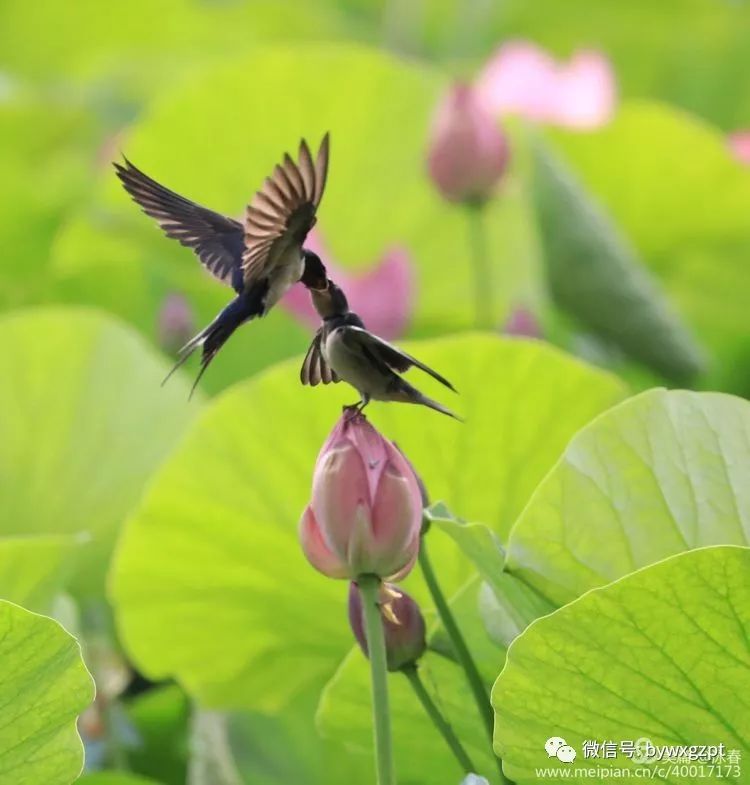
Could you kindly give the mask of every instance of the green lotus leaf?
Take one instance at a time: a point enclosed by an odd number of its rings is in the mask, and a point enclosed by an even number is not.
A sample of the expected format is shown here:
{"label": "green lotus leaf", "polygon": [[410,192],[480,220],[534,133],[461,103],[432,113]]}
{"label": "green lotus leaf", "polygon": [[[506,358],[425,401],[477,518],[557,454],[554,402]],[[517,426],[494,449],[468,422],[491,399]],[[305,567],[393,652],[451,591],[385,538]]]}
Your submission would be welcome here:
{"label": "green lotus leaf", "polygon": [[[533,623],[509,648],[507,662],[494,687],[492,697],[496,715],[495,746],[504,761],[505,773],[519,785],[539,782],[545,769],[570,769],[564,781],[590,783],[585,767],[599,767],[615,777],[614,769],[629,769],[633,778],[640,764],[655,768],[656,762],[641,764],[621,751],[614,757],[585,758],[584,742],[614,741],[617,751],[621,742],[639,743],[646,753],[645,739],[657,748],[666,745],[725,745],[721,776],[716,769],[710,778],[725,776],[727,781],[744,782],[740,765],[731,766],[733,750],[740,758],[750,756],[750,548],[733,546],[715,546],[684,553],[635,572],[604,587],[589,592],[554,613]],[[544,744],[551,737],[562,737],[577,753],[574,766],[549,757]],[[667,768],[666,763],[654,772],[662,782],[679,783],[698,781],[700,775]],[[672,752],[671,757],[685,757],[684,753]]]}
{"label": "green lotus leaf", "polygon": [[179,438],[184,428],[200,408],[198,402],[188,405],[186,385],[178,378],[161,390],[159,386],[168,366],[131,331],[101,314],[78,309],[50,308],[13,313],[0,317],[0,339],[4,347],[0,362],[0,531],[4,535],[54,534],[88,532],[93,541],[83,549],[73,583],[79,591],[100,592],[116,530],[138,498],[147,479]]}
{"label": "green lotus leaf", "polygon": [[589,589],[615,579],[658,560],[689,549],[714,544],[750,544],[750,496],[746,479],[750,465],[750,402],[729,395],[655,389],[629,399],[600,416],[574,437],[555,467],[541,483],[512,530],[508,546],[507,569],[560,606]]}
{"label": "green lotus leaf", "polygon": [[76,728],[76,718],[94,699],[93,682],[82,660],[79,644],[58,623],[47,617],[34,614],[13,603],[0,600],[0,704],[3,708],[0,729],[0,785],[69,785],[79,776],[83,763],[83,747]]}
{"label": "green lotus leaf", "polygon": [[0,597],[38,612],[47,612],[55,595],[67,582],[88,540],[87,536],[65,535],[35,535],[0,538]]}

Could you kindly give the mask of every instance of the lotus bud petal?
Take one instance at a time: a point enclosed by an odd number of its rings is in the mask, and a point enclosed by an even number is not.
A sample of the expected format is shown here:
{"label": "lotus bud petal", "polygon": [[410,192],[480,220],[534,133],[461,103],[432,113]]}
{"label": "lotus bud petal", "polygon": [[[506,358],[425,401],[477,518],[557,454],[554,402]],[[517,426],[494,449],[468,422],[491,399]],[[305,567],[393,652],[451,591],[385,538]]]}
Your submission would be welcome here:
{"label": "lotus bud petal", "polygon": [[394,445],[382,437],[364,417],[346,412],[328,437],[318,457],[314,473],[311,501],[302,518],[300,532],[303,548],[313,566],[331,577],[347,577],[354,579],[363,574],[374,574],[384,579],[409,570],[418,553],[422,506],[420,490],[413,470]]}
{"label": "lotus bud petal", "polygon": [[450,201],[478,202],[489,197],[505,171],[509,160],[509,147],[497,120],[483,106],[473,88],[465,84],[457,84],[444,96],[435,116],[428,154],[428,167],[431,178],[443,197]]}

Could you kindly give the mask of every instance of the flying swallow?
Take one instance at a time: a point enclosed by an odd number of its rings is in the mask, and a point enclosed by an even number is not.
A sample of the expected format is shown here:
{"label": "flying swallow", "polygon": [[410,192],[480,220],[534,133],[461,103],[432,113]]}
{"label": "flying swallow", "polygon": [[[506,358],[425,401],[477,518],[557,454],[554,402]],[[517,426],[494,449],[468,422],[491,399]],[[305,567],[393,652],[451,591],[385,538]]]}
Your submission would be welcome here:
{"label": "flying swallow", "polygon": [[251,319],[264,316],[293,284],[303,278],[309,289],[326,288],[325,270],[318,256],[303,247],[307,234],[316,222],[316,213],[325,189],[329,156],[329,137],[326,133],[321,143],[314,162],[306,141],[301,140],[297,164],[287,153],[248,205],[242,223],[194,203],[161,185],[142,172],[126,159],[124,165],[114,164],[117,175],[126,190],[143,211],[157,221],[166,235],[194,251],[202,264],[213,276],[232,287],[237,295],[210,324],[189,341],[179,352],[179,359],[164,381],[198,349],[202,348],[201,366],[193,390],[218,351],[237,328]]}
{"label": "flying swallow", "polygon": [[394,401],[424,405],[456,419],[461,419],[441,404],[424,395],[399,375],[412,367],[417,367],[450,389],[456,391],[449,381],[422,362],[369,332],[359,316],[350,310],[344,292],[330,278],[325,289],[319,286],[311,287],[311,299],[323,322],[313,339],[302,365],[300,376],[301,384],[313,386],[345,381],[359,391],[361,401],[349,408],[361,411],[371,400]]}

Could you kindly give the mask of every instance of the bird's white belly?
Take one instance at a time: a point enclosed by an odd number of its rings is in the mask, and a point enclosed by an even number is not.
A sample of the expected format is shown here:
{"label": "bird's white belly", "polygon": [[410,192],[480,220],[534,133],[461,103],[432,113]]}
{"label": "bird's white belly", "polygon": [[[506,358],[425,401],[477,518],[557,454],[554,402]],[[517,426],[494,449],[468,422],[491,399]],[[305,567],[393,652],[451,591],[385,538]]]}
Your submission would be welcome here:
{"label": "bird's white belly", "polygon": [[268,291],[265,302],[265,309],[266,313],[275,305],[294,283],[299,281],[304,271],[304,261],[298,249],[293,247],[279,262],[270,277]]}
{"label": "bird's white belly", "polygon": [[340,378],[357,389],[361,395],[366,395],[374,399],[383,399],[389,380],[375,370],[365,355],[351,349],[345,344],[341,337],[346,327],[336,329],[331,332],[322,348],[324,359]]}

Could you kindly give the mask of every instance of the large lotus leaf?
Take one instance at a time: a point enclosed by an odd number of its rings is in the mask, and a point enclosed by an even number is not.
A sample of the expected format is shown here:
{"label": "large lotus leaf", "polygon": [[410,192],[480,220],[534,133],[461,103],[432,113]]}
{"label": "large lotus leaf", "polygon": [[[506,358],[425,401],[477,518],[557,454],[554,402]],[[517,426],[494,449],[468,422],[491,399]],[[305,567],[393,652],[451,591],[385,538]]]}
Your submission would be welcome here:
{"label": "large lotus leaf", "polygon": [[714,544],[750,544],[750,493],[747,479],[750,468],[750,403],[726,394],[655,390],[633,397],[602,415],[575,436],[557,464],[539,486],[510,534],[507,568],[559,605],[571,600],[587,590],[683,550]]}
{"label": "large lotus leaf", "polygon": [[[47,290],[49,282],[45,271],[53,238],[68,212],[73,209],[86,189],[91,178],[86,169],[85,145],[91,143],[93,122],[80,108],[55,101],[45,101],[22,94],[0,101],[0,202],[3,206],[0,222],[0,309],[41,300]],[[53,112],[55,123],[48,121]]]}
{"label": "large lotus leaf", "polygon": [[[585,758],[583,742],[614,742],[616,751],[622,741],[639,742],[638,751],[647,752],[646,739],[657,747],[665,745],[725,745],[721,770],[704,768],[709,779],[746,782],[741,773],[750,748],[750,549],[736,546],[714,546],[675,556],[588,593],[554,613],[533,623],[510,647],[506,664],[495,685],[492,696],[496,714],[495,748],[503,758],[507,775],[519,785],[540,782],[542,768],[570,770],[564,781],[590,783],[587,767],[604,769],[598,780],[608,775],[626,777],[605,769],[627,769],[635,779],[638,763],[621,752],[611,759],[600,752],[596,758]],[[684,770],[653,762],[647,764],[660,781],[672,783],[698,782],[699,768]],[[574,766],[548,757],[544,743],[551,737],[561,737],[578,753]],[[741,764],[732,766],[732,750],[736,755]],[[669,757],[686,757],[675,750]]]}
{"label": "large lotus leaf", "polygon": [[674,305],[716,357],[714,383],[745,394],[750,393],[750,340],[748,336],[746,304],[750,295],[750,278],[747,274],[747,260],[750,249],[750,224],[747,220],[747,206],[750,201],[750,171],[732,158],[724,136],[705,124],[666,107],[647,103],[624,104],[612,124],[585,136],[559,131],[554,134],[555,144],[592,194],[602,202],[659,280]]}
{"label": "large lotus leaf", "polygon": [[0,704],[2,708],[2,722],[0,726],[0,785],[69,785],[79,776],[83,763],[83,747],[76,728],[76,718],[94,698],[93,682],[82,660],[79,644],[58,623],[47,617],[34,614],[13,603],[0,600]]}
{"label": "large lotus leaf", "polygon": [[[201,72],[178,89],[166,92],[119,145],[132,161],[179,193],[230,215],[241,215],[247,202],[287,149],[295,154],[302,135],[315,147],[325,131],[331,132],[331,162],[327,187],[316,227],[334,259],[343,266],[363,268],[376,264],[385,251],[401,245],[409,252],[417,282],[413,330],[433,333],[475,324],[468,215],[441,200],[427,178],[425,162],[430,115],[446,81],[442,74],[379,52],[349,45],[268,49],[247,58]],[[92,210],[76,217],[59,237],[53,259],[59,295],[68,301],[102,304],[153,335],[156,314],[167,293],[178,290],[188,297],[201,323],[210,320],[232,292],[209,278],[189,251],[170,240],[129,199],[112,173],[106,174]],[[520,286],[528,288],[534,241],[522,189],[510,183],[486,217],[495,299],[495,320],[500,322]],[[206,376],[208,388],[217,389],[276,360],[304,350],[307,334],[278,308],[264,322],[244,328]],[[216,130],[217,118],[233,118]]]}
{"label": "large lotus leaf", "polygon": [[117,2],[105,6],[95,0],[83,0],[67,7],[53,0],[41,0],[32,7],[20,0],[6,0],[3,4],[3,25],[0,29],[0,44],[4,65],[14,72],[39,79],[58,80],[66,78],[117,76],[146,87],[146,73],[150,74],[151,90],[167,75],[173,76],[176,64],[187,67],[200,61],[244,52],[270,40],[292,40],[313,37],[317,39],[333,36],[342,29],[340,15],[332,8],[258,0],[236,3],[208,3],[191,0],[133,0],[127,3]]}
{"label": "large lotus leaf", "polygon": [[[304,685],[329,675],[350,644],[344,616],[346,586],[316,574],[301,555],[296,526],[309,495],[316,454],[340,413],[340,406],[357,398],[347,387],[304,389],[297,382],[299,360],[279,366],[221,396],[205,413],[156,477],[144,501],[129,524],[119,547],[112,586],[122,638],[140,668],[153,677],[176,676],[191,693],[216,706],[271,707],[281,705]],[[452,379],[463,393],[454,397],[423,375],[420,386],[459,409],[468,419],[462,424],[430,410],[395,404],[372,403],[368,411],[375,426],[395,440],[412,460],[431,491],[471,517],[488,520],[501,536],[576,429],[621,397],[618,381],[545,345],[481,335],[466,335],[414,344],[411,350]],[[451,543],[445,538],[434,554],[449,592],[468,578],[468,566],[458,561]]]}
{"label": "large lotus leaf", "polygon": [[[406,677],[400,673],[389,674],[389,696],[391,711],[395,765],[400,781],[422,785],[454,785],[462,778],[462,770],[448,747],[425,713]],[[352,751],[372,755],[372,715],[370,707],[370,671],[368,662],[359,649],[353,649],[323,692],[317,716],[317,726],[324,737],[337,741]],[[418,674],[464,746],[476,768],[494,784],[498,782],[497,765],[490,752],[487,737],[462,670],[458,665],[435,653],[428,653],[420,661]]]}
{"label": "large lotus leaf", "polygon": [[0,597],[38,612],[48,612],[55,595],[67,582],[88,540],[86,536],[64,535],[38,535],[0,538]]}
{"label": "large lotus leaf", "polygon": [[100,590],[116,529],[133,506],[152,471],[167,454],[200,407],[197,401],[188,406],[186,385],[178,378],[162,389],[158,386],[166,371],[166,364],[136,335],[118,323],[94,312],[60,308],[23,311],[0,318],[0,340],[4,348],[0,361],[0,529],[8,535],[89,532],[93,540],[85,549],[74,581],[79,590]]}
{"label": "large lotus leaf", "polygon": [[299,697],[281,714],[272,715],[255,712],[244,712],[230,716],[228,723],[228,737],[234,762],[244,781],[256,785],[349,785],[353,782],[367,782],[372,775],[372,759],[368,756],[351,753],[343,749],[340,744],[322,739],[315,730],[314,713],[322,684],[318,684]]}

